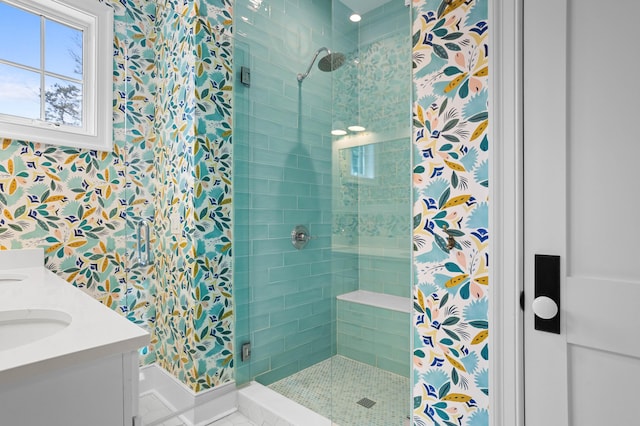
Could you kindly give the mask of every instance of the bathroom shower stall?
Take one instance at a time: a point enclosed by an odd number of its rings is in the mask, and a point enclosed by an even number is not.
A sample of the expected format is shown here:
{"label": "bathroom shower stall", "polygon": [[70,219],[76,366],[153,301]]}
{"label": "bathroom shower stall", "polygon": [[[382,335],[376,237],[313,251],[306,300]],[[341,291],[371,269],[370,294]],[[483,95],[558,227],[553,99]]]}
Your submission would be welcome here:
{"label": "bathroom shower stall", "polygon": [[341,424],[404,425],[410,412],[410,387],[411,199],[410,165],[411,161],[411,9],[401,0],[284,1],[240,0],[235,3],[233,54],[235,80],[233,97],[234,231],[235,368],[238,385],[254,380]]}
{"label": "bathroom shower stall", "polygon": [[[431,407],[443,422],[457,409],[457,423],[486,423],[489,413],[488,293],[489,289],[489,140],[488,113],[489,43],[488,2],[413,1],[410,9],[403,0],[207,0],[199,1],[87,0],[113,8],[113,150],[100,151],[3,138],[0,153],[0,250],[43,248],[46,268],[151,333],[149,344],[141,349],[141,395],[165,398],[168,411],[159,418],[140,412],[145,425],[160,424],[173,417],[185,417],[185,423],[201,424],[240,406],[234,402],[235,386],[255,380],[343,425],[403,424],[411,410],[417,423],[428,422]],[[9,49],[18,52],[25,28],[3,14],[5,39],[17,40]],[[427,305],[440,306],[440,318],[423,321]],[[412,289],[416,299],[413,327],[410,318]],[[16,65],[4,52],[0,57],[4,67]],[[0,0],[4,4],[28,5],[28,1]],[[220,403],[221,409],[212,414],[211,406]],[[437,397],[424,398],[434,387]]]}

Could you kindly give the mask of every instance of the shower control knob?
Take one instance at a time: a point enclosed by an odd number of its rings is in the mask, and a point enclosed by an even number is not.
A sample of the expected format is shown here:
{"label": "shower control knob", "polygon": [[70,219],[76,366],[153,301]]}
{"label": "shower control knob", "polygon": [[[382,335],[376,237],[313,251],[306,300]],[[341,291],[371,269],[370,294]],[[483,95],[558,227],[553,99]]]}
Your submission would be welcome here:
{"label": "shower control knob", "polygon": [[299,250],[303,248],[308,244],[310,240],[315,238],[310,235],[308,229],[303,225],[298,225],[291,231],[291,240],[292,244],[295,248]]}
{"label": "shower control knob", "polygon": [[295,233],[294,236],[295,241],[301,242],[305,242],[309,239],[309,235],[308,235],[303,232],[299,232],[301,233]]}

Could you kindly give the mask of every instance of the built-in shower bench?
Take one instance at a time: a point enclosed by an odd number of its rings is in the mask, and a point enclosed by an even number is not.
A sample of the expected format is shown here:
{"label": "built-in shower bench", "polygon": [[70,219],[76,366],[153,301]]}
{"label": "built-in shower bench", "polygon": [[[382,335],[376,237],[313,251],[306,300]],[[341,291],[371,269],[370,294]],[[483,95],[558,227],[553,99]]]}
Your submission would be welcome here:
{"label": "built-in shower bench", "polygon": [[404,297],[362,290],[358,290],[337,296],[337,350],[338,354],[394,373],[408,377],[410,370],[409,364],[411,299]]}

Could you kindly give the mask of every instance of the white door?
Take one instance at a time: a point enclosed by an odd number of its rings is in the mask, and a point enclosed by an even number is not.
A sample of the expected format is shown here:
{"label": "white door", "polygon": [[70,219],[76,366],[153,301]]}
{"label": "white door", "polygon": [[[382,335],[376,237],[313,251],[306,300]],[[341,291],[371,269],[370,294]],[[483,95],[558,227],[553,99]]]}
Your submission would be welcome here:
{"label": "white door", "polygon": [[[525,414],[527,426],[588,426],[640,425],[640,32],[640,2],[636,0],[524,0],[524,104],[525,210]],[[534,254],[560,255],[560,335],[534,330]]]}

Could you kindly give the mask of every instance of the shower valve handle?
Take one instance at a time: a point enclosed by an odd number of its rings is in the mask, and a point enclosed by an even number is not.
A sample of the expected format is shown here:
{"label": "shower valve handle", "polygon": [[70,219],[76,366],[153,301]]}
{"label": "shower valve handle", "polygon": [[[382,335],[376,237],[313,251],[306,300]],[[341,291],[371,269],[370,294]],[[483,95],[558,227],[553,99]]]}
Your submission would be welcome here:
{"label": "shower valve handle", "polygon": [[299,232],[301,233],[294,234],[294,237],[295,241],[304,242],[312,238],[309,235],[304,233],[305,232]]}
{"label": "shower valve handle", "polygon": [[292,244],[295,248],[299,250],[303,248],[308,244],[311,239],[315,239],[316,237],[310,235],[309,230],[303,225],[298,225],[291,231],[291,240]]}

